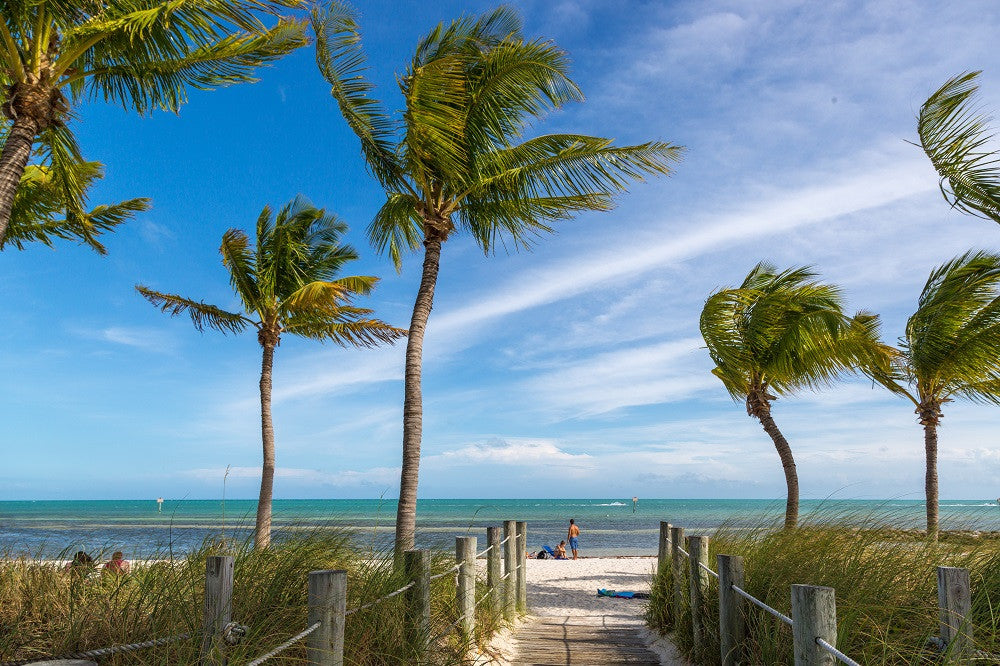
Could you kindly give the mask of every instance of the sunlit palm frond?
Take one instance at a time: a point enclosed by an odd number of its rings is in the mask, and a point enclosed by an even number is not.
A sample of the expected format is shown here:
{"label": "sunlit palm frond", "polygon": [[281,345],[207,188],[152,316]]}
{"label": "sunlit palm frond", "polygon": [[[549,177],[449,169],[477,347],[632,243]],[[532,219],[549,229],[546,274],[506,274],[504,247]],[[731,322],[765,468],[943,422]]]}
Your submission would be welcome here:
{"label": "sunlit palm frond", "polygon": [[315,316],[311,313],[301,313],[290,316],[285,320],[285,330],[290,333],[304,337],[326,341],[345,347],[349,346],[370,348],[385,344],[391,344],[406,335],[406,330],[390,326],[384,322],[366,317],[372,312],[364,308],[345,307],[340,310],[336,319],[332,320],[327,316]]}
{"label": "sunlit palm frond", "polygon": [[975,106],[979,71],[961,74],[948,80],[923,103],[918,116],[918,132],[921,145],[940,177],[940,185],[943,196],[952,206],[964,212],[1000,222],[1000,157],[988,147],[995,135],[989,127],[991,118]]}
{"label": "sunlit palm frond", "polygon": [[466,122],[469,103],[465,60],[457,55],[447,55],[411,70],[400,80],[406,108],[404,116],[405,128],[402,156],[413,181],[424,191],[430,192],[437,182],[464,183],[468,177],[469,156],[466,141]]}
{"label": "sunlit palm frond", "polygon": [[216,306],[175,295],[155,291],[141,285],[137,285],[136,289],[145,299],[165,313],[174,316],[184,313],[188,314],[197,330],[203,331],[206,326],[224,333],[228,332],[239,333],[254,323],[243,315],[226,311]]}

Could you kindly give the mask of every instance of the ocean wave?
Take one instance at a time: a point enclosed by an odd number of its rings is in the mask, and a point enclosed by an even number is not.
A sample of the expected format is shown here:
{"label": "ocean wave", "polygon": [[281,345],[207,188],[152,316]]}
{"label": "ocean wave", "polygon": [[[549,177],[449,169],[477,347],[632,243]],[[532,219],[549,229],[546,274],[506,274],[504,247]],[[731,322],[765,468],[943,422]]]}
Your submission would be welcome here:
{"label": "ocean wave", "polygon": [[600,503],[589,505],[592,506],[627,506],[627,504],[622,502],[612,502],[610,503]]}
{"label": "ocean wave", "polygon": [[952,507],[985,507],[987,506],[994,507],[998,506],[997,502],[983,502],[985,503],[968,504],[964,503],[956,504],[941,504],[941,508]]}

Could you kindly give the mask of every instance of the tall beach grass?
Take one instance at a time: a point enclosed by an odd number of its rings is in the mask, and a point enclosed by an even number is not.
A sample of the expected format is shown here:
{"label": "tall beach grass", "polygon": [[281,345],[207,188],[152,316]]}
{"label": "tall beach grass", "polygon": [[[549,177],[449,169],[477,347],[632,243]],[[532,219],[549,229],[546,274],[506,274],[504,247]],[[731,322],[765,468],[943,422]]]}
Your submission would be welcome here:
{"label": "tall beach grass", "polygon": [[[102,664],[189,664],[198,662],[204,597],[205,559],[211,555],[234,555],[233,620],[248,627],[241,644],[225,648],[230,663],[246,663],[307,628],[307,576],[312,570],[345,569],[348,573],[348,608],[354,608],[404,586],[407,582],[393,564],[391,553],[353,547],[346,533],[326,530],[277,532],[271,549],[255,552],[250,541],[208,540],[196,551],[180,556],[167,552],[133,564],[128,575],[102,574],[99,568],[84,577],[65,572],[63,562],[22,557],[0,559],[0,662],[52,656],[188,633],[189,639],[100,660]],[[349,664],[413,664],[413,655],[403,639],[403,596],[398,596],[347,617],[344,661]],[[465,639],[454,631],[433,643],[426,662],[434,664],[460,664],[473,646],[485,649],[491,634],[503,624],[484,603],[477,607],[476,636]],[[444,576],[431,583],[431,636],[436,636],[457,619],[454,576]],[[283,664],[306,663],[304,640],[267,663]],[[435,553],[431,571],[442,571],[455,564],[452,554]]]}
{"label": "tall beach grass", "polygon": [[[744,557],[747,592],[789,616],[791,584],[807,584],[833,587],[836,592],[838,628],[837,645],[843,652],[865,665],[937,664],[947,662],[951,655],[940,653],[930,642],[939,633],[936,569],[939,565],[969,568],[972,588],[971,622],[976,648],[992,655],[1000,654],[1000,542],[995,535],[982,536],[970,531],[945,536],[939,543],[926,541],[921,533],[892,528],[891,518],[828,513],[821,511],[808,517],[797,530],[784,530],[771,522],[748,529],[723,526],[710,535],[710,565],[715,570],[717,553]],[[683,583],[685,603],[678,618],[672,606],[673,577],[669,566],[654,576],[647,621],[651,627],[663,633],[668,632],[686,657],[696,664],[720,664],[717,580],[710,578],[705,640],[697,647],[693,644],[687,579]],[[745,650],[745,664],[793,664],[791,627],[747,604],[746,619],[749,635]],[[1000,657],[983,659],[977,663],[1000,663]]]}

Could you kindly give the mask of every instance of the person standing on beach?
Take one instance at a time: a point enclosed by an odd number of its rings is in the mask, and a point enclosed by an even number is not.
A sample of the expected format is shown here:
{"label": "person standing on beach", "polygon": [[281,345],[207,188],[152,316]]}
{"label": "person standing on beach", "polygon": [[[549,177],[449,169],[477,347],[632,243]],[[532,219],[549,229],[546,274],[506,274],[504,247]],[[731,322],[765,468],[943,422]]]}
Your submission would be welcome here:
{"label": "person standing on beach", "polygon": [[568,533],[568,538],[574,561],[578,558],[578,537],[580,532],[579,528],[575,524],[575,520],[571,518]]}

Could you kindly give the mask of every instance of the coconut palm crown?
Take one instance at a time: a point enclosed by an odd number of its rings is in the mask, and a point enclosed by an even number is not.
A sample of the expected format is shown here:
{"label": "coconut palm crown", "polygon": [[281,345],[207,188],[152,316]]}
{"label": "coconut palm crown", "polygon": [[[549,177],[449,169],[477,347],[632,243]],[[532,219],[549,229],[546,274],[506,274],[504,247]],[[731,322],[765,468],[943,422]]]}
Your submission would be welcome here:
{"label": "coconut palm crown", "polygon": [[918,114],[918,133],[921,146],[939,175],[941,192],[951,206],[965,213],[1000,222],[1000,155],[987,147],[995,135],[989,127],[991,119],[977,103],[979,71],[963,73],[948,80],[923,103]]}
{"label": "coconut palm crown", "polygon": [[916,310],[907,322],[904,336],[890,366],[875,367],[874,378],[894,393],[910,400],[924,430],[926,465],[925,481],[927,530],[929,538],[936,539],[939,525],[937,458],[938,454],[937,430],[943,415],[943,404],[960,397],[978,403],[1000,404],[1000,255],[970,251],[936,268],[930,275],[921,293]]}
{"label": "coconut palm crown", "polygon": [[[206,89],[252,80],[255,69],[306,43],[304,22],[284,18],[267,28],[260,15],[274,14],[282,7],[298,6],[300,0],[117,0],[113,3],[95,0],[0,0],[0,110],[11,123],[0,154],[0,242],[7,232],[14,195],[38,137],[52,149],[54,161],[83,162],[67,122],[75,104],[86,98],[102,99],[144,114],[156,109],[175,111],[186,101],[188,88]],[[68,176],[60,181],[66,202],[81,200],[83,182]],[[60,171],[71,177],[71,168]]]}
{"label": "coconut palm crown", "polygon": [[387,199],[367,229],[374,247],[389,254],[398,268],[405,252],[423,247],[423,268],[411,321],[405,364],[403,458],[395,540],[396,555],[413,546],[422,421],[421,369],[423,336],[432,306],[443,244],[456,232],[468,233],[487,254],[501,245],[513,250],[530,245],[539,234],[552,231],[552,223],[585,211],[611,209],[614,195],[625,190],[629,182],[650,174],[666,174],[681,155],[681,148],[658,141],[619,147],[609,139],[577,134],[546,134],[525,139],[525,133],[537,119],[569,102],[582,100],[581,92],[568,76],[569,62],[566,54],[549,40],[525,38],[517,13],[506,7],[437,26],[419,42],[410,65],[398,79],[405,107],[399,117],[389,115],[372,95],[373,86],[365,77],[366,63],[354,14],[348,6],[336,2],[313,13],[318,65],[346,121],[359,139],[366,164],[387,192]]}
{"label": "coconut palm crown", "polygon": [[771,264],[761,263],[753,268],[738,288],[721,290],[708,297],[700,318],[700,329],[715,367],[712,371],[722,382],[733,399],[745,402],[747,414],[758,419],[773,442],[783,466],[787,489],[785,528],[795,528],[798,519],[799,491],[797,472],[791,448],[772,417],[771,404],[780,396],[792,395],[804,389],[815,390],[826,386],[842,376],[870,363],[871,355],[880,353],[882,347],[878,342],[878,317],[862,311],[853,317],[846,316],[838,287],[819,282],[811,268],[794,268],[780,272]]}
{"label": "coconut palm crown", "polygon": [[353,305],[354,297],[371,293],[379,279],[371,276],[338,276],[343,267],[358,256],[353,248],[340,242],[347,226],[335,217],[299,198],[284,207],[274,216],[269,208],[264,208],[257,221],[255,247],[243,231],[234,228],[225,232],[220,249],[223,263],[229,272],[231,285],[242,303],[243,312],[235,312],[177,295],[158,292],[141,285],[136,288],[143,297],[172,316],[186,312],[199,332],[208,327],[226,333],[255,329],[263,352],[260,385],[263,461],[261,486],[255,528],[255,547],[264,549],[270,544],[271,504],[275,463],[274,431],[271,413],[272,372],[274,353],[284,333],[346,346],[370,347],[395,341],[407,332],[372,317],[372,310]]}

